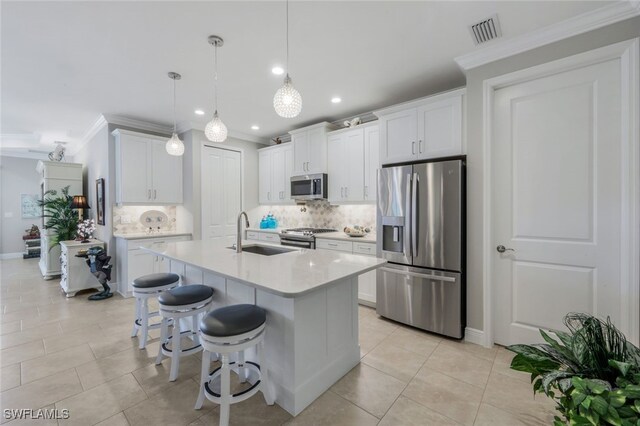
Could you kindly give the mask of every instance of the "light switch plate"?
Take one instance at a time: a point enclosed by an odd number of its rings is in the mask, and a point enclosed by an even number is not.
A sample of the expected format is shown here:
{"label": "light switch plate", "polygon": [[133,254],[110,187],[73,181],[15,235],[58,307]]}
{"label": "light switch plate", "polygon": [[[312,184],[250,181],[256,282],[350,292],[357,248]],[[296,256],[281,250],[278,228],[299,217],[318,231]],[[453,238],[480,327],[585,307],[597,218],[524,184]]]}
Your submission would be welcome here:
{"label": "light switch plate", "polygon": [[12,218],[13,216],[13,212],[5,212],[4,215],[5,218]]}

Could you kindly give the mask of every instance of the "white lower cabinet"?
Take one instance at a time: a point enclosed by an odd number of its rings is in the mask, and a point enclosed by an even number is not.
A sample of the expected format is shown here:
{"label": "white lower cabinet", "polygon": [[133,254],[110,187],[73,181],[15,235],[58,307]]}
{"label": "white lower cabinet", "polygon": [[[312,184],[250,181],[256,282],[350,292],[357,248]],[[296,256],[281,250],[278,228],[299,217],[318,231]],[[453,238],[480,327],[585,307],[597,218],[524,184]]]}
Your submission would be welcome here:
{"label": "white lower cabinet", "polygon": [[[359,242],[336,240],[316,238],[316,249],[323,250],[331,250],[363,255],[372,256],[376,256],[376,245],[372,242]],[[374,270],[358,276],[358,295],[359,303],[365,305],[375,307],[376,301],[376,270]]]}
{"label": "white lower cabinet", "polygon": [[266,231],[252,231],[246,231],[246,240],[263,241],[268,242],[274,244],[280,244],[280,238],[278,232]]}
{"label": "white lower cabinet", "polygon": [[170,261],[162,256],[152,254],[147,251],[142,249],[142,247],[151,248],[158,250],[162,250],[168,243],[191,240],[191,236],[187,235],[181,236],[169,236],[129,240],[122,238],[118,238],[117,243],[118,260],[117,265],[118,283],[119,291],[124,295],[128,295],[132,291],[131,284],[134,279],[141,276],[154,273],[170,272]]}

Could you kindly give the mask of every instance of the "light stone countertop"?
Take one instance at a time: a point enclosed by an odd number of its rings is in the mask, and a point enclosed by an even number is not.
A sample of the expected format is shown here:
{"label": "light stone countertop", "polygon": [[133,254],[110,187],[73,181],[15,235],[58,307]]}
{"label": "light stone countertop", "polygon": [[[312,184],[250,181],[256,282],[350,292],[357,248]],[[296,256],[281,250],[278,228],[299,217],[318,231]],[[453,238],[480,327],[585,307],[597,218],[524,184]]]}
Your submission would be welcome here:
{"label": "light stone countertop", "polygon": [[[237,253],[221,242],[197,240],[197,241],[176,242],[167,244],[166,248],[142,248],[147,251],[191,266],[201,270],[222,276],[283,297],[296,297],[344,279],[354,277],[375,269],[386,263],[386,260],[334,251],[295,249],[288,253],[266,256],[247,252]],[[282,248],[283,246],[245,241],[242,246],[262,245]]]}
{"label": "light stone countertop", "polygon": [[158,238],[175,237],[184,236],[192,236],[191,233],[164,232],[159,232],[157,233],[138,233],[120,234],[116,234],[112,235],[116,238],[119,238],[127,240],[143,239]]}
{"label": "light stone countertop", "polygon": [[340,231],[341,232],[321,233],[316,235],[316,239],[325,239],[346,241],[350,241],[356,243],[368,243],[375,244],[377,240],[376,239],[376,234],[372,233],[367,234],[362,237],[351,237],[344,233]]}

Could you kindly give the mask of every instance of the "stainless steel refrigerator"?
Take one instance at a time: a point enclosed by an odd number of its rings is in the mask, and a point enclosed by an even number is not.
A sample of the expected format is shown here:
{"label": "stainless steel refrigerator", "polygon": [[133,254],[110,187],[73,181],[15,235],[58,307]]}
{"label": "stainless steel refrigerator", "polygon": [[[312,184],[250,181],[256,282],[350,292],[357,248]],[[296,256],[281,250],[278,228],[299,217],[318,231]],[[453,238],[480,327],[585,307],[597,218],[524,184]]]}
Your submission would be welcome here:
{"label": "stainless steel refrigerator", "polygon": [[377,230],[379,238],[377,245],[377,254],[389,262],[377,271],[377,313],[384,317],[429,331],[456,338],[463,338],[466,323],[465,292],[465,157],[397,166],[384,167],[379,171],[378,182]]}

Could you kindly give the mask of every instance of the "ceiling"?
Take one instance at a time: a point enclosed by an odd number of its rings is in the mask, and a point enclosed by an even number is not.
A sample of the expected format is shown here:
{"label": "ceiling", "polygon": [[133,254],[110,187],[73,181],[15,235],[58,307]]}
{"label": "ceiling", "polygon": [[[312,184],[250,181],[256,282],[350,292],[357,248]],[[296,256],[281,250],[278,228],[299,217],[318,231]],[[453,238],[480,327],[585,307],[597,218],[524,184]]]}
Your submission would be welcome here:
{"label": "ceiling", "polygon": [[[172,122],[172,86],[167,71],[177,71],[184,77],[177,84],[177,121],[203,129],[213,110],[213,47],[206,42],[210,34],[220,35],[226,42],[219,50],[219,114],[233,134],[267,139],[298,127],[324,120],[335,120],[466,84],[465,79],[453,59],[475,49],[467,26],[498,12],[505,39],[546,26],[607,4],[593,1],[433,2],[364,1],[352,2],[307,1],[290,3],[290,74],[303,99],[302,113],[294,119],[279,118],[273,110],[272,99],[283,78],[270,73],[273,65],[285,63],[285,2],[169,2],[165,1],[109,2],[1,2],[1,124],[3,148],[52,147],[53,141],[78,142],[101,114],[113,114],[168,125]],[[339,105],[330,103],[333,95],[344,99]],[[194,115],[196,107],[207,111],[205,116]],[[261,130],[250,130],[255,123]]]}

